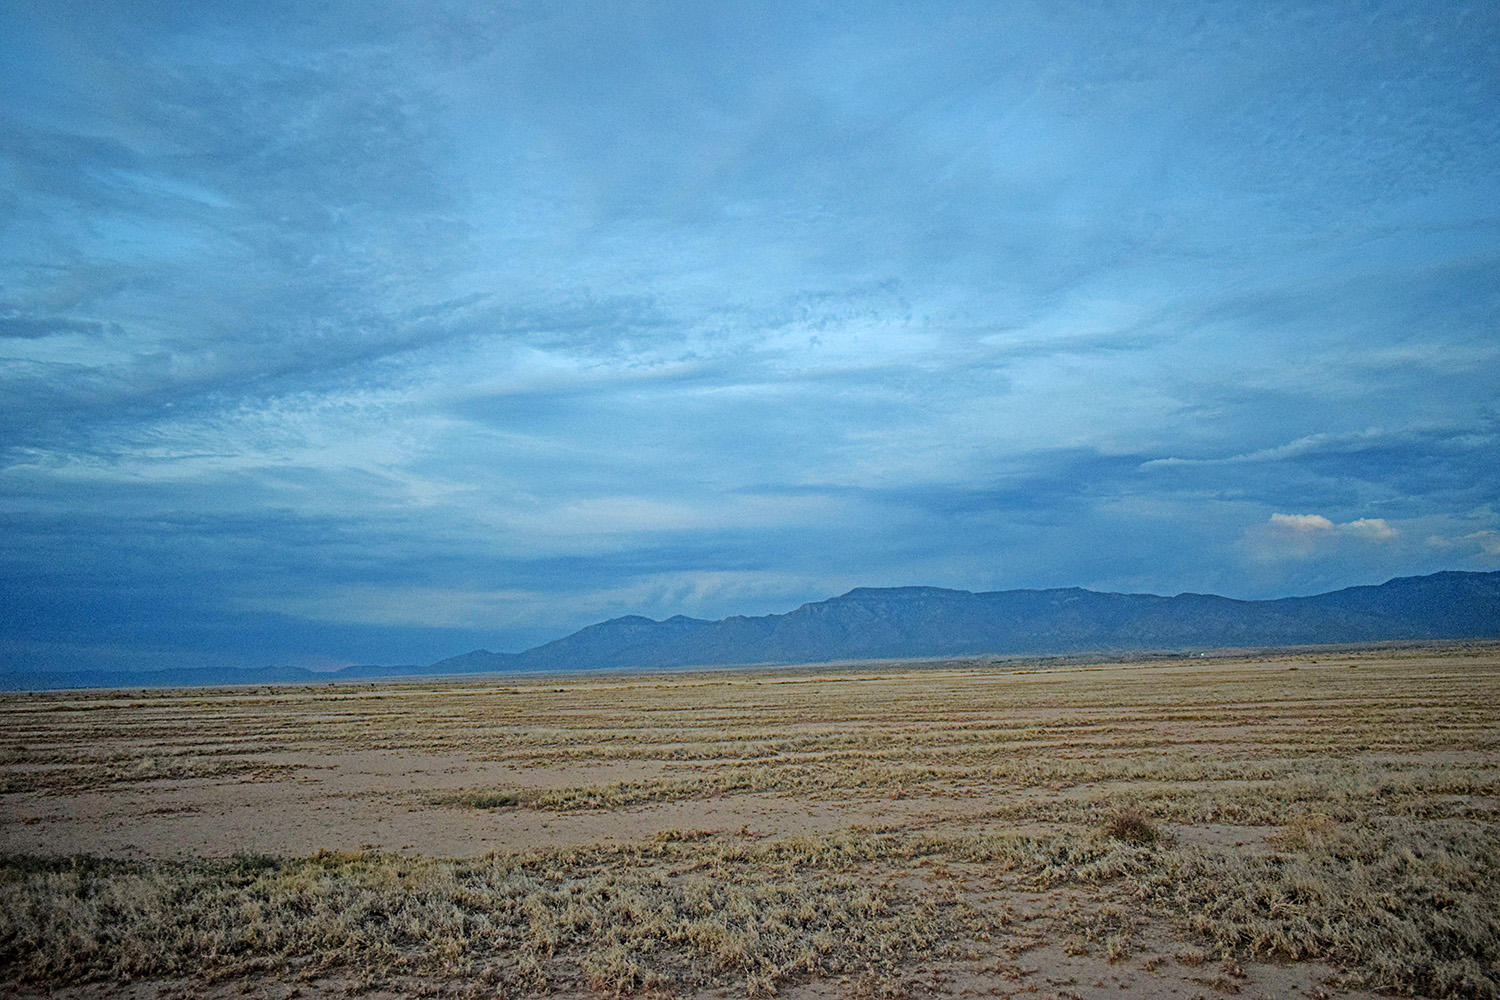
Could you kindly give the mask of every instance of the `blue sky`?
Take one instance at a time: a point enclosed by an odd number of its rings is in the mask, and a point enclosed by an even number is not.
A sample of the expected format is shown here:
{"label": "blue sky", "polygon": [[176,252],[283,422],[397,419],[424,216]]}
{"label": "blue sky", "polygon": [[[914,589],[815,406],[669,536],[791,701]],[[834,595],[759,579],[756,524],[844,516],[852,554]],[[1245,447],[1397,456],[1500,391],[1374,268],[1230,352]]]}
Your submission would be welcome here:
{"label": "blue sky", "polygon": [[764,615],[862,586],[924,584],[976,590],[1047,586],[1259,597],[1306,593],[1443,569],[1500,570],[1500,14],[1492,3],[464,4],[63,3],[0,7],[0,659],[1,669],[426,662],[476,647],[517,650],[614,614]]}

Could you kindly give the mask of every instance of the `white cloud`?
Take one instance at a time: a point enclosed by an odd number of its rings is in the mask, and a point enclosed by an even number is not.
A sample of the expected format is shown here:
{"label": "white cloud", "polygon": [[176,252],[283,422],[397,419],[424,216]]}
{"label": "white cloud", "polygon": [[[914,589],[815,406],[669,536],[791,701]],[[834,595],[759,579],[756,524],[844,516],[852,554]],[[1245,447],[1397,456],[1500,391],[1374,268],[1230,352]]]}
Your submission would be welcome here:
{"label": "white cloud", "polygon": [[1382,518],[1362,518],[1344,523],[1336,523],[1324,516],[1315,514],[1293,514],[1273,513],[1268,522],[1275,529],[1303,534],[1314,533],[1334,533],[1370,541],[1387,541],[1396,537],[1397,532]]}
{"label": "white cloud", "polygon": [[1273,513],[1266,522],[1247,528],[1241,541],[1257,561],[1270,562],[1286,559],[1303,559],[1338,551],[1348,554],[1355,548],[1390,542],[1398,537],[1398,531],[1382,518],[1362,518],[1339,524],[1324,515]]}
{"label": "white cloud", "polygon": [[1335,524],[1327,518],[1320,515],[1308,515],[1273,513],[1270,518],[1270,524],[1300,532],[1330,531],[1336,528]]}
{"label": "white cloud", "polygon": [[1493,530],[1481,530],[1461,537],[1459,541],[1477,544],[1481,551],[1487,556],[1500,556],[1500,532]]}
{"label": "white cloud", "polygon": [[1395,537],[1397,533],[1384,519],[1376,518],[1364,518],[1338,526],[1340,530],[1350,535],[1372,541],[1386,541]]}

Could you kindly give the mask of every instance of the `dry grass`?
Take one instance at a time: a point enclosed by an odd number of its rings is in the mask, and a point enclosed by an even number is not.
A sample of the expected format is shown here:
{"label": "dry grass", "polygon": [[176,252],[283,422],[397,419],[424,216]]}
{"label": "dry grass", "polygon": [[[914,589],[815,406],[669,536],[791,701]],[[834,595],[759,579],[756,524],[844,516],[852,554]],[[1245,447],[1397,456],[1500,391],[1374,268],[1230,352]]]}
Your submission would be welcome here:
{"label": "dry grass", "polygon": [[1152,818],[1138,807],[1133,805],[1122,805],[1114,808],[1107,814],[1103,826],[1103,831],[1106,836],[1132,845],[1145,846],[1155,844],[1166,839],[1165,834]]}
{"label": "dry grass", "polygon": [[[1148,937],[1182,969],[1213,962],[1201,981],[1238,989],[1248,960],[1328,963],[1346,986],[1443,997],[1500,998],[1500,649],[1456,647],[1105,667],[950,664],[928,669],[834,670],[125,695],[102,693],[1,697],[0,791],[12,808],[142,788],[297,778],[322,754],[356,750],[435,759],[433,774],[494,761],[516,766],[515,782],[385,794],[394,815],[540,816],[554,825],[617,814],[626,833],[661,809],[780,800],[786,816],[860,806],[884,823],[768,836],[737,824],[559,848],[513,846],[470,860],[343,850],[302,857],[166,860],[14,854],[0,862],[0,980],[48,989],[70,983],[340,975],[363,987],[396,982],[404,992],[459,984],[494,995],[634,995],[716,989],[766,996],[811,978],[847,977],[851,993],[942,992],[918,974],[942,966],[982,987],[1040,945],[1104,963],[1128,963]],[[634,769],[618,780],[577,780],[600,766]]]}
{"label": "dry grass", "polygon": [[21,982],[48,983],[201,973],[212,979],[270,973],[313,975],[336,967],[379,980],[409,974],[487,981],[538,992],[588,985],[612,994],[671,984],[737,986],[753,994],[797,978],[873,969],[893,974],[906,960],[934,954],[979,916],[957,899],[853,877],[851,856],[869,857],[885,849],[865,843],[780,842],[758,847],[665,838],[647,847],[542,853],[458,863],[370,854],[325,854],[305,859],[247,858],[224,862],[150,864],[83,859],[13,860],[0,869],[0,964]]}
{"label": "dry grass", "polygon": [[728,986],[761,993],[803,979],[866,969],[897,980],[903,965],[957,953],[964,941],[1005,932],[1010,913],[972,901],[958,887],[923,891],[895,876],[914,865],[980,865],[989,875],[971,881],[1041,892],[1084,886],[1123,902],[1057,914],[1044,931],[1081,955],[1095,943],[1115,958],[1132,951],[1133,927],[1123,914],[1141,912],[1170,923],[1217,955],[1332,962],[1350,969],[1349,982],[1374,988],[1448,996],[1495,997],[1500,859],[1495,842],[1475,843],[1461,831],[1390,819],[1345,842],[1339,851],[1251,856],[1198,848],[1162,850],[1079,834],[1047,836],[862,831],[749,843],[727,838],[667,837],[628,847],[498,856],[463,862],[373,854],[325,854],[303,859],[245,858],[222,862],[148,863],[83,859],[12,859],[0,867],[0,967],[18,981],[47,983],[200,973],[211,978],[350,970],[376,980],[411,974],[490,981],[540,993],[608,981],[610,993],[656,986]]}

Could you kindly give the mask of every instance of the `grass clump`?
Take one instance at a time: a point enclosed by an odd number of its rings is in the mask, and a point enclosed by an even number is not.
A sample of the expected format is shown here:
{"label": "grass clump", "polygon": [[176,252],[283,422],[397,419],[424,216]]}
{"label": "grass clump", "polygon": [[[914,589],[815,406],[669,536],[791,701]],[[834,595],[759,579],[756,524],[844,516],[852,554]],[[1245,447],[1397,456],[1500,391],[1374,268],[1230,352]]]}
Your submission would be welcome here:
{"label": "grass clump", "polygon": [[1102,830],[1106,837],[1135,846],[1152,846],[1166,841],[1166,834],[1150,815],[1135,805],[1122,805],[1112,809],[1105,815]]}
{"label": "grass clump", "polygon": [[1298,816],[1280,830],[1267,837],[1267,843],[1282,850],[1306,852],[1335,850],[1350,843],[1350,838],[1339,823],[1324,812],[1312,812]]}

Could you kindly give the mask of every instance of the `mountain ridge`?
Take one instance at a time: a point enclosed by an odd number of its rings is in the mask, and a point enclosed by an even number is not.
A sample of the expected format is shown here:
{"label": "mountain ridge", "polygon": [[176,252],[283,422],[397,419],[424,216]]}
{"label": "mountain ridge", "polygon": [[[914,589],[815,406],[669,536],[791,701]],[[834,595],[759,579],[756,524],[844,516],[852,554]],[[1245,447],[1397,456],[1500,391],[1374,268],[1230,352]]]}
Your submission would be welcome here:
{"label": "mountain ridge", "polygon": [[[1184,591],[1174,596],[1097,592],[1078,587],[977,592],[924,586],[862,587],[779,614],[706,620],[674,616],[660,622],[635,614],[605,621],[522,653],[498,654],[476,651],[431,665],[434,670],[486,661],[493,670],[547,670],[591,668],[718,666],[955,655],[1137,652],[1154,649],[1500,637],[1500,572],[1445,571],[1317,594],[1253,601]],[[909,615],[916,604],[926,617]]]}
{"label": "mountain ridge", "polygon": [[634,614],[606,620],[516,654],[475,650],[423,666],[361,666],[321,673],[290,667],[227,670],[123,671],[82,671],[60,674],[0,676],[0,686],[22,687],[153,686],[334,681],[392,676],[799,663],[980,655],[1100,654],[1236,647],[1307,645],[1433,639],[1500,638],[1500,572],[1448,571],[1310,595],[1251,601],[1186,591],[1173,596],[1100,592],[1077,587],[976,592],[924,586],[862,587],[779,614],[700,619],[677,614],[660,621]]}

